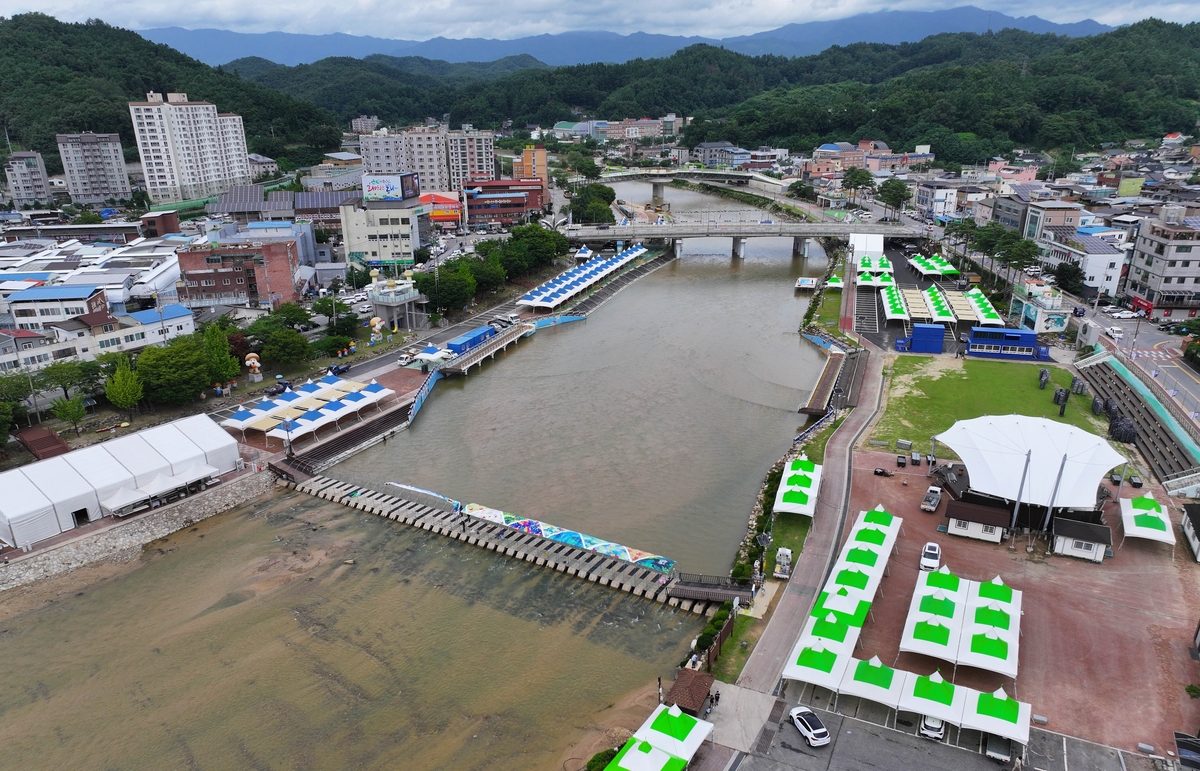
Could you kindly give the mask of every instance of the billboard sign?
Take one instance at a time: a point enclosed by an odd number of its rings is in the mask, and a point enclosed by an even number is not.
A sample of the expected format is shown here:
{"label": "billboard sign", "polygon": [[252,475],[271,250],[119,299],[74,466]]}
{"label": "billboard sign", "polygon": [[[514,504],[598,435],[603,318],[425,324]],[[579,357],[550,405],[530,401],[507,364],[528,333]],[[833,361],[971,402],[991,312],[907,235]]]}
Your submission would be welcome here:
{"label": "billboard sign", "polygon": [[412,199],[420,196],[419,178],[417,172],[397,175],[363,175],[362,180],[363,197],[364,201],[399,201]]}

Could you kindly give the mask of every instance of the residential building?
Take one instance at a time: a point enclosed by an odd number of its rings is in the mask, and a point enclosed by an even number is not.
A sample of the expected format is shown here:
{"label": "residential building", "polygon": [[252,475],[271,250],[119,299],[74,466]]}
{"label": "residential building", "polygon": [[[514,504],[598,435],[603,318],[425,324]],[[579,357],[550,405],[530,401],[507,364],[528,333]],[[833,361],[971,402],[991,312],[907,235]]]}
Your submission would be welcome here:
{"label": "residential building", "polygon": [[720,164],[734,168],[744,168],[748,167],[751,161],[751,154],[749,150],[734,146],[722,149],[720,156]]}
{"label": "residential building", "polygon": [[191,310],[180,304],[169,304],[163,306],[127,314],[113,314],[106,310],[82,315],[46,325],[56,343],[73,345],[78,357],[85,360],[94,360],[98,354],[116,352],[133,353],[149,345],[167,342],[176,337],[194,333],[196,328]]}
{"label": "residential building", "polygon": [[302,274],[298,247],[294,240],[264,242],[247,240],[240,243],[194,244],[177,252],[180,276],[179,301],[190,308],[231,304],[273,308],[288,302],[298,302],[307,283]]}
{"label": "residential building", "polygon": [[688,148],[684,147],[674,147],[669,149],[669,158],[674,162],[681,165],[688,162],[690,159],[690,154]]}
{"label": "residential building", "polygon": [[1130,296],[1134,309],[1144,310],[1153,317],[1158,318],[1186,315],[1193,318],[1200,307],[1200,216],[1188,216],[1188,210],[1182,205],[1168,204],[1162,206],[1157,219],[1143,222],[1138,232],[1125,291]]}
{"label": "residential building", "polygon": [[346,199],[340,206],[342,229],[348,262],[370,267],[390,266],[402,270],[414,264],[413,253],[431,238],[430,215],[421,204],[419,190],[417,197],[404,200],[369,200],[360,195]]}
{"label": "residential building", "polygon": [[234,185],[245,185],[252,181],[241,115],[218,113],[216,106],[208,102],[189,100],[186,93],[169,93],[165,96],[149,91],[146,101],[128,103],[149,196],[156,203],[204,198],[220,194]]}
{"label": "residential building", "polygon": [[[314,266],[319,260],[312,224],[307,222],[276,221],[249,222],[245,224],[228,224],[217,230],[209,230],[206,234],[206,239],[209,243],[217,246],[249,242],[294,242],[300,266]],[[324,262],[330,260],[327,251]]]}
{"label": "residential building", "polygon": [[146,238],[154,238],[180,233],[180,225],[177,211],[169,211],[147,212],[140,217],[141,233]]}
{"label": "residential building", "polygon": [[414,172],[419,174],[422,186],[428,189],[440,190],[461,189],[452,187],[448,158],[449,133],[444,127],[436,125],[412,127],[396,132],[384,128],[360,137],[360,147],[363,172],[367,174],[386,175]]}
{"label": "residential building", "polygon": [[890,150],[884,142],[873,141],[864,158],[865,168],[873,172],[889,172],[893,174],[906,174],[912,166],[923,164],[932,163],[936,157],[927,145],[917,146],[914,152],[898,152]]}
{"label": "residential building", "polygon": [[974,205],[978,202],[991,198],[993,194],[990,189],[973,185],[966,185],[956,189],[956,211],[959,217],[972,217]]}
{"label": "residential building", "polygon": [[639,119],[627,119],[617,121],[609,121],[605,129],[605,135],[608,142],[660,137],[664,134],[662,120],[645,118]]}
{"label": "residential building", "polygon": [[934,218],[953,219],[957,212],[957,193],[958,183],[944,180],[926,180],[917,183],[915,187],[914,203],[918,211],[925,216]]}
{"label": "residential building", "polygon": [[988,170],[1000,179],[1018,183],[1035,181],[1037,177],[1038,167],[1034,165],[1013,165],[1003,158],[995,158],[989,162]]}
{"label": "residential building", "polygon": [[832,163],[837,171],[845,171],[851,167],[866,168],[866,158],[868,147],[861,145],[857,146],[847,142],[825,143],[814,149],[812,156],[813,161],[819,161],[823,160]]}
{"label": "residential building", "polygon": [[73,202],[84,204],[101,204],[107,201],[128,200],[132,194],[119,134],[98,134],[86,132],[81,134],[58,134],[56,139],[66,178],[67,188]]}
{"label": "residential building", "polygon": [[550,177],[547,160],[547,154],[543,146],[527,145],[523,150],[521,156],[513,160],[513,180],[524,180],[537,179],[542,181],[542,200],[548,201],[550,196]]}
{"label": "residential building", "polygon": [[692,155],[697,162],[710,167],[715,166],[723,162],[724,152],[728,149],[733,149],[734,145],[730,142],[722,140],[722,141],[698,143],[692,151]]}
{"label": "residential building", "polygon": [[7,299],[8,307],[18,329],[39,330],[46,328],[49,323],[89,313],[95,313],[108,310],[108,303],[104,289],[96,285],[55,285],[51,286],[39,286],[12,293]]}
{"label": "residential building", "polygon": [[1128,252],[1098,236],[1083,233],[1071,226],[1044,226],[1042,230],[1042,239],[1039,243],[1045,253],[1045,264],[1052,269],[1065,262],[1079,266],[1084,274],[1084,283],[1102,297],[1116,297]]}
{"label": "residential building", "polygon": [[251,153],[247,155],[251,178],[255,180],[266,177],[274,176],[279,173],[278,163],[274,159],[255,153]]}
{"label": "residential building", "polygon": [[365,115],[361,115],[351,120],[351,129],[352,133],[362,135],[369,134],[374,131],[379,127],[380,121],[379,117],[376,115],[369,116]]}
{"label": "residential building", "polygon": [[1064,227],[1077,228],[1080,224],[1082,208],[1080,204],[1057,200],[1032,200],[1029,204],[1022,237],[1036,241],[1042,241],[1042,230],[1047,227]]}
{"label": "residential building", "polygon": [[5,165],[5,172],[12,200],[17,208],[53,203],[54,198],[51,192],[48,175],[41,154],[33,151],[18,151],[12,153]]}
{"label": "residential building", "polygon": [[473,184],[463,191],[468,225],[472,227],[487,226],[494,224],[506,226],[520,223],[532,216],[537,217],[542,211],[543,202],[541,180],[498,180]]}
{"label": "residential building", "polygon": [[471,183],[496,179],[494,144],[494,135],[490,132],[476,130],[469,124],[463,124],[462,130],[449,132],[446,137],[446,157],[449,167],[449,186],[434,189],[461,190]]}
{"label": "residential building", "polygon": [[1038,334],[1047,333],[1057,334],[1066,331],[1067,320],[1071,312],[1062,302],[1061,290],[1039,279],[1027,279],[1014,283],[1010,307],[1009,318],[1016,322],[1020,328],[1032,330]]}

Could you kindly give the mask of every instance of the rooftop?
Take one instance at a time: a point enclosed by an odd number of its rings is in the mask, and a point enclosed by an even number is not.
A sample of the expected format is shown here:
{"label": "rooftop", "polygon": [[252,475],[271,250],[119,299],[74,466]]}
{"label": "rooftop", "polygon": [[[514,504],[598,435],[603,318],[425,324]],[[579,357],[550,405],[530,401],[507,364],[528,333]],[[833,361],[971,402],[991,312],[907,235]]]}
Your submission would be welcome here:
{"label": "rooftop", "polygon": [[144,325],[152,324],[160,321],[166,321],[192,315],[192,311],[185,306],[178,304],[166,305],[159,309],[152,309],[140,311],[128,314],[132,318]]}
{"label": "rooftop", "polygon": [[92,296],[95,292],[100,291],[100,287],[93,285],[66,285],[33,287],[13,293],[9,298],[10,302],[65,300],[83,300]]}

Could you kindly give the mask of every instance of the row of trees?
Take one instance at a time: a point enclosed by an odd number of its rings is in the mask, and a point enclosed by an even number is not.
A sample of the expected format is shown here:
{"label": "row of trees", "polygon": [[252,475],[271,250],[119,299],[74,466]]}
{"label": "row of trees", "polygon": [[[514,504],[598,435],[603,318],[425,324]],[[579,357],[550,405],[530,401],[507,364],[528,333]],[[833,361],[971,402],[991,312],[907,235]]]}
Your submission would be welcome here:
{"label": "row of trees", "polygon": [[417,273],[415,279],[417,289],[428,297],[433,308],[440,313],[463,308],[477,295],[494,292],[503,288],[508,280],[522,277],[539,271],[550,265],[556,257],[567,253],[569,245],[564,235],[535,224],[511,228],[509,239],[501,240],[490,239],[476,243],[475,254],[465,254],[445,261],[433,271]]}

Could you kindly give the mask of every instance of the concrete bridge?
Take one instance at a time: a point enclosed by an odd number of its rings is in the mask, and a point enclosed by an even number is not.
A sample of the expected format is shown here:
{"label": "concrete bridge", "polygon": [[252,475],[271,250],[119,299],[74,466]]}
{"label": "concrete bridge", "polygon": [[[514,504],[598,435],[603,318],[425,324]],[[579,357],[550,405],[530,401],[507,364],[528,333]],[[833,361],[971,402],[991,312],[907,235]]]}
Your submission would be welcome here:
{"label": "concrete bridge", "polygon": [[[600,182],[639,181],[650,181],[652,185],[652,203],[660,206],[664,201],[663,193],[666,184],[675,178],[714,183],[738,185],[749,185],[753,181],[762,189],[777,189],[781,187],[780,181],[757,172],[741,170],[726,170],[702,168],[641,168],[622,171],[609,171],[602,175]],[[582,176],[569,178],[569,182],[584,184],[588,181]]]}
{"label": "concrete bridge", "polygon": [[881,235],[885,237],[922,237],[926,234],[920,228],[899,223],[856,223],[852,224],[816,222],[737,223],[712,221],[674,222],[664,224],[636,223],[628,225],[569,226],[566,232],[569,241],[581,243],[592,243],[614,241],[630,244],[657,239],[671,241],[677,251],[681,249],[681,239],[707,237],[730,237],[733,242],[732,252],[735,257],[744,257],[745,240],[756,237],[792,237],[794,241],[794,254],[802,254],[807,239],[817,237],[848,237],[852,234]]}

